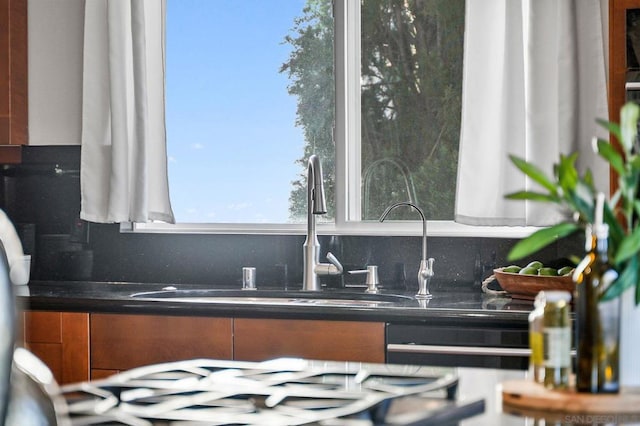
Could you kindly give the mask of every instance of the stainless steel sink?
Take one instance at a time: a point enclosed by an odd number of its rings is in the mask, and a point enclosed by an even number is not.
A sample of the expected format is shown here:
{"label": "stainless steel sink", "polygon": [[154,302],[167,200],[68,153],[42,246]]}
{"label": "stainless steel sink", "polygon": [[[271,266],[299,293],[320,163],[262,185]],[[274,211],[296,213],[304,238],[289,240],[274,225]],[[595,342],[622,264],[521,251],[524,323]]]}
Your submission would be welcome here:
{"label": "stainless steel sink", "polygon": [[158,300],[191,303],[243,304],[286,305],[340,306],[363,307],[386,306],[405,306],[415,300],[408,296],[392,294],[371,294],[355,292],[329,291],[309,292],[303,291],[267,290],[247,290],[187,289],[177,290],[168,290],[134,293],[130,297],[151,300]]}

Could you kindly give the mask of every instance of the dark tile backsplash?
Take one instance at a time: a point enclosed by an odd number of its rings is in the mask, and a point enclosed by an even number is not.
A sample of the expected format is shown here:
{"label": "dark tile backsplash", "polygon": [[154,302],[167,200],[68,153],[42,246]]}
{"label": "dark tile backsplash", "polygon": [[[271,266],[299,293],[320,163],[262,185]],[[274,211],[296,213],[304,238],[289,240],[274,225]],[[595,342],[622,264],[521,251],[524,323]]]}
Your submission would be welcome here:
{"label": "dark tile backsplash", "polygon": [[[302,235],[222,235],[198,234],[121,233],[118,224],[86,224],[78,219],[80,207],[79,146],[63,147],[24,147],[23,164],[16,166],[4,166],[2,170],[2,207],[17,226],[27,251],[34,255],[33,279],[43,279],[205,284],[213,286],[240,286],[242,266],[256,266],[258,286],[276,286],[299,287],[302,279]],[[421,254],[421,237],[319,236],[324,255],[327,250],[332,251],[342,262],[346,270],[362,269],[367,265],[378,265],[381,282],[384,286],[417,288],[417,271]],[[506,265],[506,255],[516,240],[495,238],[429,237],[429,256],[435,258],[436,285],[451,286],[473,286],[489,274],[492,267]],[[555,259],[568,252],[580,253],[581,241],[572,241],[548,248],[536,256],[544,261]],[[330,287],[364,282],[364,275],[345,275],[327,278],[323,282]]]}

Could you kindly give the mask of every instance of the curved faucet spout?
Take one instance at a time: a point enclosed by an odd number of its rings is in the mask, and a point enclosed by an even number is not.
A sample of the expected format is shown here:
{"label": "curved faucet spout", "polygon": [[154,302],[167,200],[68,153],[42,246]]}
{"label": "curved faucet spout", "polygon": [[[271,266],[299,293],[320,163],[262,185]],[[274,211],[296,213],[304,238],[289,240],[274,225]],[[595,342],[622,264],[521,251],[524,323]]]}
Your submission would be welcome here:
{"label": "curved faucet spout", "polygon": [[420,216],[422,220],[423,226],[422,254],[421,260],[427,260],[427,237],[426,239],[427,231],[427,225],[425,216],[422,210],[416,205],[410,202],[399,202],[390,206],[384,211],[379,220],[381,222],[383,222],[391,211],[400,206],[407,206],[411,207],[417,211]]}
{"label": "curved faucet spout", "polygon": [[308,198],[310,210],[313,214],[326,214],[327,210],[326,207],[322,169],[320,160],[318,156],[314,154],[309,157],[307,170],[308,174]]}
{"label": "curved faucet spout", "polygon": [[406,206],[411,207],[418,212],[422,220],[423,229],[422,232],[422,253],[420,265],[418,273],[418,293],[416,294],[416,298],[423,299],[430,299],[432,296],[429,291],[429,285],[431,277],[434,275],[433,268],[434,259],[432,258],[427,259],[427,222],[423,211],[416,205],[410,202],[399,202],[390,206],[384,211],[379,220],[380,222],[384,221],[391,211],[400,206]]}

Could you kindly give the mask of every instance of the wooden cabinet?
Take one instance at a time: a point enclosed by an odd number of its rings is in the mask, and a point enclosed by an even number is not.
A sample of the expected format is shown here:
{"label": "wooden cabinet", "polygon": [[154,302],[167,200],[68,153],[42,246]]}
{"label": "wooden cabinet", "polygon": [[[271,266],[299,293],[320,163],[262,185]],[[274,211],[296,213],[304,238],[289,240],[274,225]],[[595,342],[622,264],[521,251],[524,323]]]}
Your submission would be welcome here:
{"label": "wooden cabinet", "polygon": [[343,321],[255,319],[235,318],[234,323],[234,360],[260,361],[278,357],[300,357],[312,359],[385,363],[385,338],[384,323]]}
{"label": "wooden cabinet", "polygon": [[27,74],[28,65],[27,32],[27,0],[0,0],[0,162],[5,164],[12,163],[19,163],[21,159],[21,145],[27,144],[28,136],[27,123],[28,119],[27,92],[28,87]]}
{"label": "wooden cabinet", "polygon": [[[627,25],[627,15],[629,10],[634,9],[640,9],[640,0],[609,0],[609,66],[608,81],[609,119],[613,122],[619,123],[620,119],[620,110],[626,101],[626,90],[627,72],[631,70],[627,54],[628,50],[627,45],[628,30]],[[610,193],[614,193],[617,189],[617,177],[614,170],[610,170]],[[613,135],[611,135],[612,140],[617,143]],[[635,32],[639,31],[636,27]]]}
{"label": "wooden cabinet", "polygon": [[301,357],[310,359],[385,363],[385,323],[345,321],[324,321],[320,320],[223,318],[183,316],[110,314],[94,313],[42,312],[24,312],[24,345],[48,365],[59,383],[68,383],[102,378],[129,369],[152,364],[198,358],[229,359],[252,361],[259,361],[280,357]]}
{"label": "wooden cabinet", "polygon": [[226,318],[110,314],[92,314],[90,330],[91,334],[91,377],[95,379],[124,370],[150,364],[198,358],[232,359],[233,354],[232,327],[232,319]]}
{"label": "wooden cabinet", "polygon": [[610,118],[612,121],[619,122],[619,115],[620,109],[625,102],[626,96],[625,86],[627,73],[630,69],[627,56],[627,12],[632,9],[640,9],[640,0],[610,0],[609,5],[609,98]]}
{"label": "wooden cabinet", "polygon": [[89,313],[43,312],[28,311],[23,313],[23,328],[22,332],[25,347],[37,356],[49,367],[58,383],[63,384],[89,380]]}

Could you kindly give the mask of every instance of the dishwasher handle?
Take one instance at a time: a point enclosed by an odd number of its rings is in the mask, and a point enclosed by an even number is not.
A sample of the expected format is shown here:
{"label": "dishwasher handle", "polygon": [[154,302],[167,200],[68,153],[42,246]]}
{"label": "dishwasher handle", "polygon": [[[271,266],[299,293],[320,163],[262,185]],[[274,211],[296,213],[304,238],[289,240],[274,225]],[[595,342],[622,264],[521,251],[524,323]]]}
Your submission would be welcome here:
{"label": "dishwasher handle", "polygon": [[417,344],[387,344],[387,352],[422,354],[440,354],[463,355],[496,356],[506,356],[519,357],[530,356],[531,352],[530,348],[514,348],[492,347],[466,346],[425,345]]}

